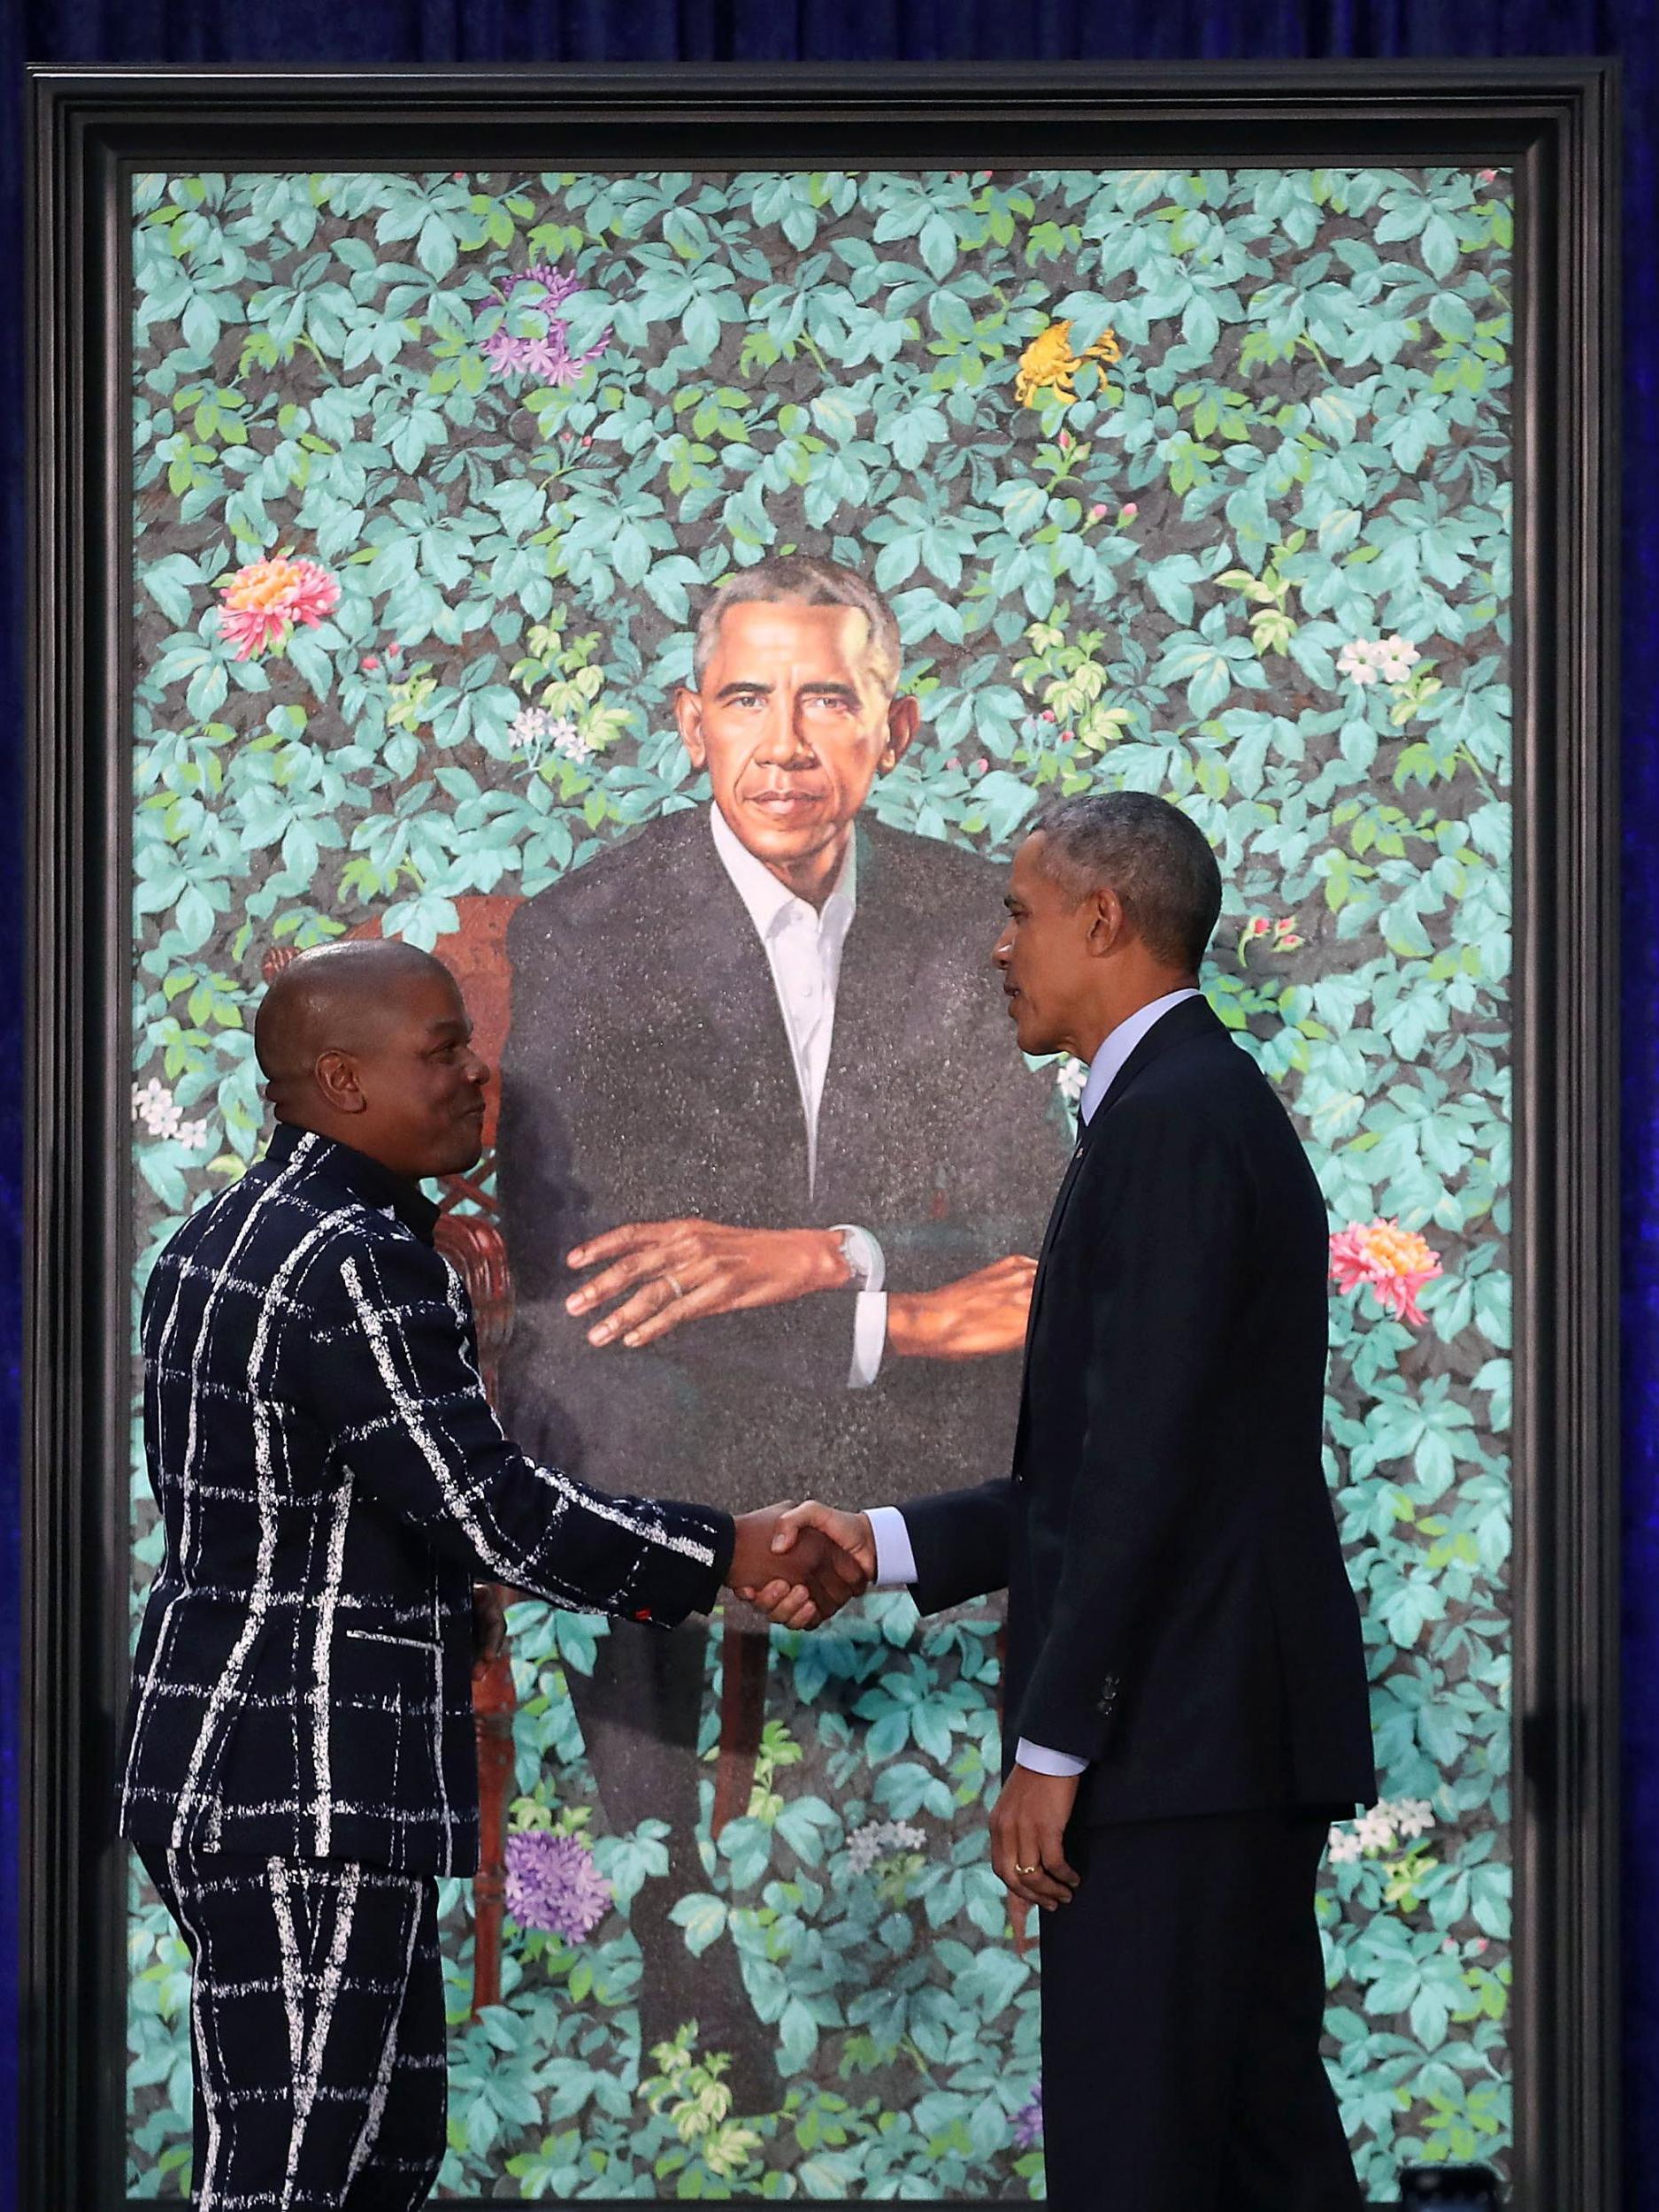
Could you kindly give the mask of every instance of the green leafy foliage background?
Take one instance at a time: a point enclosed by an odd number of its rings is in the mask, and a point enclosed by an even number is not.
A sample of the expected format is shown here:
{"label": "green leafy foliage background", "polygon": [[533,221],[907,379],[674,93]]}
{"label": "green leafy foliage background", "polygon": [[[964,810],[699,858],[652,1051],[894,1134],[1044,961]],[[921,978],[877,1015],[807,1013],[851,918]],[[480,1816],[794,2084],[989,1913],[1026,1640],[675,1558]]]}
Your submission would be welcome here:
{"label": "green leafy foliage background", "polygon": [[[1214,841],[1229,888],[1208,990],[1279,1087],[1317,1165],[1335,1230],[1383,1214],[1425,1233],[1443,1263],[1415,1329],[1360,1293],[1335,1299],[1328,1468],[1367,1626],[1384,1791],[1432,1809],[1426,1834],[1370,1843],[1326,1876],[1330,2062],[1368,2187],[1386,2199],[1396,2160],[1501,2155],[1509,2139],[1509,695],[1508,185],[1489,171],[143,176],[135,189],[134,1132],[142,1259],[258,1148],[263,1122],[249,1023],[268,947],[317,942],[368,918],[430,945],[468,892],[539,888],[642,819],[703,797],[672,729],[699,595],[733,568],[792,547],[864,565],[895,600],[925,735],[873,802],[897,826],[1005,854],[1037,792],[1105,782],[1175,795]],[[525,1607],[516,1617],[518,1824],[590,1838],[615,1908],[583,1945],[510,1925],[503,2004],[469,2025],[469,1893],[445,1890],[453,2029],[448,2193],[517,2197],[1017,2197],[1041,2193],[1041,2157],[1017,2121],[1037,2081],[1035,1972],[1012,1951],[983,1829],[996,1766],[995,1621],[984,1609],[926,1624],[893,1596],[868,1601],[815,1640],[776,1635],[766,1741],[754,1805],[703,1851],[707,1888],[679,1902],[689,1960],[733,1944],[789,2086],[776,2113],[728,2111],[718,2053],[638,2050],[628,1903],[665,1865],[659,1833],[606,1834],[563,1685],[604,1624]],[[185,1955],[155,1902],[135,1889],[131,1932],[132,2189],[178,2195],[189,2168]],[[334,611],[246,660],[220,630],[220,588],[242,566],[285,551],[339,580]],[[534,339],[554,310],[525,273],[547,264],[580,281],[556,307],[571,356],[600,349],[566,380],[502,369],[491,338]],[[1343,649],[1392,635],[1417,651],[1397,680],[1355,681]],[[134,1482],[134,1582],[146,1581],[159,1543],[140,1471]],[[1015,387],[1033,342],[1075,365],[1071,383]]]}

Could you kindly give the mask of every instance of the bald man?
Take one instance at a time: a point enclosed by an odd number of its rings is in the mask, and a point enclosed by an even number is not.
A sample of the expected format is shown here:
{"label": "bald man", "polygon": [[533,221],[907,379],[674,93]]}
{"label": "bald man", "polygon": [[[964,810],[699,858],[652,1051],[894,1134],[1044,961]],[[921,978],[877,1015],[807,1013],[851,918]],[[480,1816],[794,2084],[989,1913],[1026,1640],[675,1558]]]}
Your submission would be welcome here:
{"label": "bald man", "polygon": [[[436,1210],[419,1190],[421,1178],[465,1170],[478,1160],[488,1081],[458,989],[442,964],[395,941],[342,944],[302,955],[266,994],[254,1037],[278,1125],[265,1156],[193,1216],[159,1254],[144,1296],[142,1321],[146,1461],[166,1541],[139,1637],[123,1766],[121,1822],[192,1953],[196,2200],[201,2212],[349,2207],[355,2212],[400,2212],[425,2200],[445,2148],[444,2007],[435,1932],[435,1878],[476,1867],[477,1778],[470,1694],[472,1584],[495,1578],[565,1606],[669,1627],[712,1605],[722,1585],[767,1581],[777,1509],[745,1515],[602,1492],[527,1457],[503,1433],[483,1394],[466,1293],[432,1242]],[[805,1573],[828,1609],[844,1591],[827,1540]]]}

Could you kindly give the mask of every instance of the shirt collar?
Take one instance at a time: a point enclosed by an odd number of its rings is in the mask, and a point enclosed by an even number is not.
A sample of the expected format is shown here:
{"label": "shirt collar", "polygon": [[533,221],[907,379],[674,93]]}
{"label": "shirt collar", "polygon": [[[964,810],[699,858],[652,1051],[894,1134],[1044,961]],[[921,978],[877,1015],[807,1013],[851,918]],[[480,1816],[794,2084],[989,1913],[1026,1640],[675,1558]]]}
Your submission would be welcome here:
{"label": "shirt collar", "polygon": [[1185,987],[1143,1005],[1111,1031],[1102,1041],[1091,1064],[1079,1102],[1080,1119],[1087,1125],[1137,1046],[1164,1015],[1180,1003],[1201,995],[1195,987]]}
{"label": "shirt collar", "polygon": [[265,1157],[280,1164],[293,1156],[303,1142],[308,1147],[308,1160],[316,1171],[346,1186],[362,1202],[378,1210],[389,1210],[427,1245],[432,1243],[440,1210],[426,1198],[416,1184],[393,1172],[380,1163],[350,1147],[293,1124],[277,1123]]}
{"label": "shirt collar", "polygon": [[784,884],[746,848],[726,823],[717,804],[710,804],[709,816],[715,847],[725,869],[747,909],[758,935],[765,942],[793,908],[803,908],[816,924],[850,922],[856,902],[856,836],[849,838],[846,856],[835,884],[820,914]]}

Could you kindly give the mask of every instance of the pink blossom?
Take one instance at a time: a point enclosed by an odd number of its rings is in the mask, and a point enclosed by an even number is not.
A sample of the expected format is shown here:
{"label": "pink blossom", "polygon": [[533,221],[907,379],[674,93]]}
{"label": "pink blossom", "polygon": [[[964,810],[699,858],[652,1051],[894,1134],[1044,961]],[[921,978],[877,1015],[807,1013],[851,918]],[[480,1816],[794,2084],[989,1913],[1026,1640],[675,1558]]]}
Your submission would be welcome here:
{"label": "pink blossom", "polygon": [[1124,521],[1132,521],[1137,517],[1139,511],[1138,503],[1131,502],[1125,504],[1119,511],[1119,520]]}
{"label": "pink blossom", "polygon": [[972,772],[978,775],[982,775],[988,771],[990,764],[988,758],[985,757],[981,757],[974,762]]}
{"label": "pink blossom", "polygon": [[525,284],[537,285],[545,296],[542,301],[525,303],[519,312],[537,318],[542,326],[540,335],[516,336],[503,324],[483,341],[480,350],[496,374],[503,376],[529,374],[556,388],[576,383],[585,367],[600,357],[609,342],[610,332],[603,333],[595,346],[578,355],[570,351],[567,323],[552,311],[580,287],[580,279],[572,272],[563,272],[549,263],[535,263],[524,272],[514,273],[493,288],[504,308],[511,306],[514,294]]}
{"label": "pink blossom", "polygon": [[379,670],[380,666],[380,657],[373,653],[361,656],[360,667],[366,672],[373,672]]}
{"label": "pink blossom", "polygon": [[1423,1326],[1425,1318],[1417,1303],[1417,1295],[1427,1282],[1443,1274],[1443,1263],[1419,1233],[1402,1229],[1396,1220],[1379,1218],[1368,1225],[1353,1225],[1330,1237],[1330,1274],[1343,1293],[1355,1294],[1362,1284],[1368,1284],[1382,1307],[1411,1326]]}
{"label": "pink blossom", "polygon": [[1489,167],[1481,169],[1478,173],[1479,181],[1489,184],[1496,180],[1498,173],[1495,168]]}
{"label": "pink blossom", "polygon": [[1088,518],[1092,521],[1097,521],[1104,518],[1109,511],[1104,503],[1097,503],[1090,507]]}
{"label": "pink blossom", "polygon": [[1062,451],[1068,449],[1071,442],[1071,434],[1064,428],[1058,433],[1057,442],[1059,448]]}
{"label": "pink blossom", "polygon": [[226,603],[220,611],[220,634],[236,645],[238,661],[255,657],[271,648],[284,645],[296,626],[317,626],[339,603],[340,586],[336,577],[315,562],[280,555],[246,565],[219,587]]}

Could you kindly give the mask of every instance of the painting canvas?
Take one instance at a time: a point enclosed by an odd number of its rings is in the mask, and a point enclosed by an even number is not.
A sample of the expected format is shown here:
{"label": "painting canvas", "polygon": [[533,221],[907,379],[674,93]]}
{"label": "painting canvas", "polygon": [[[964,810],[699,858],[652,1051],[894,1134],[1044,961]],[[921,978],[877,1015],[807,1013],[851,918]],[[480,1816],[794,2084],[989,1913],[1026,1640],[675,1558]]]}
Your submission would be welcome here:
{"label": "painting canvas", "polygon": [[[746,1506],[808,1493],[867,1506],[1000,1472],[1012,1433],[1025,1284],[1073,1131],[1083,1069],[1020,1057],[989,965],[1010,853],[1045,796],[1125,787],[1175,798],[1214,844],[1227,893],[1203,987],[1276,1084],[1317,1170],[1331,1222],[1330,1484],[1369,1640],[1383,1803],[1333,1832],[1323,1896],[1329,2062],[1369,2193],[1390,2200],[1400,2161],[1505,2160],[1510,2139],[1510,173],[1503,168],[142,172],[132,181],[133,1125],[137,1281],[181,1217],[256,1156],[267,1128],[250,1033],[259,991],[296,950],[357,931],[401,935],[451,961],[500,1079],[482,1167],[443,1188],[446,1248],[474,1292],[491,1387],[516,1434],[600,1481]],[[888,1592],[807,1637],[732,1609],[672,1636],[522,1604],[480,1715],[487,1791],[503,1832],[481,1881],[444,1885],[452,2197],[1022,2200],[1042,2193],[1035,1961],[1015,1944],[984,1825],[998,1767],[999,1613],[985,1604],[927,1621]],[[178,2198],[189,2184],[186,1955],[134,1871],[128,1934],[128,2192]],[[803,900],[773,864],[828,821],[837,872]],[[161,1540],[134,1456],[132,1565],[142,1593]],[[642,1345],[590,1331],[687,1308]]]}

